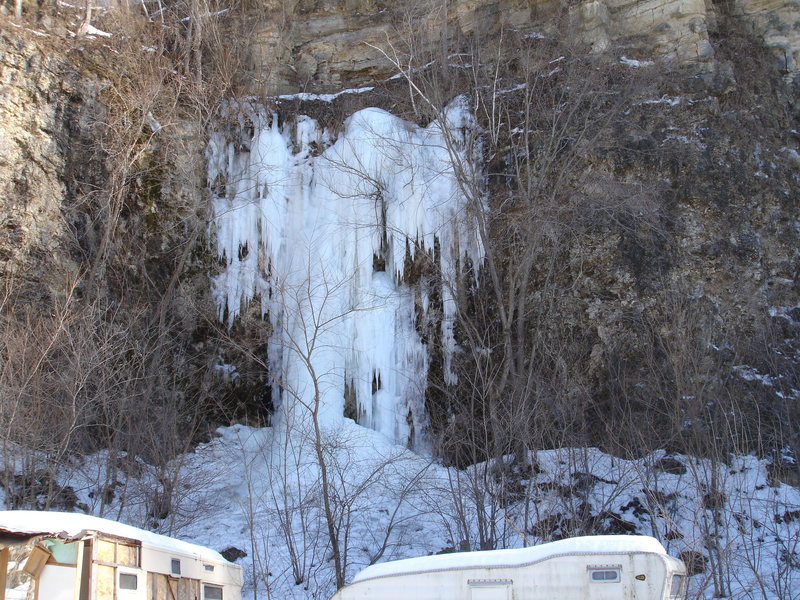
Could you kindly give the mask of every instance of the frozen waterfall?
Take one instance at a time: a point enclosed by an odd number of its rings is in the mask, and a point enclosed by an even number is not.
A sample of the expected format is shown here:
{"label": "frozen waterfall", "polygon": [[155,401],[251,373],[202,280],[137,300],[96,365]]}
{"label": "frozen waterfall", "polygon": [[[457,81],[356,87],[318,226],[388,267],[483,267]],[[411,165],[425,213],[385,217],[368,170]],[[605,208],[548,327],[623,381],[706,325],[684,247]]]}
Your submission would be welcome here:
{"label": "frozen waterfall", "polygon": [[406,257],[421,251],[433,254],[436,243],[442,282],[441,334],[446,378],[455,381],[449,363],[455,348],[453,325],[456,306],[450,290],[466,258],[478,266],[483,253],[470,203],[458,184],[466,166],[474,169],[478,153],[475,121],[464,98],[456,98],[444,112],[448,135],[437,120],[423,128],[374,107],[350,115],[336,137],[305,115],[290,123],[279,123],[278,116],[252,103],[227,106],[229,128],[212,134],[207,152],[217,252],[224,266],[212,283],[220,318],[232,324],[244,303],[258,297],[272,327],[268,359],[279,402],[300,411],[310,409],[318,399],[321,421],[333,425],[344,415],[346,398],[355,399],[356,420],[399,443],[423,448],[427,421],[423,400],[430,356],[415,327],[417,310],[428,311],[426,292],[403,283]]}

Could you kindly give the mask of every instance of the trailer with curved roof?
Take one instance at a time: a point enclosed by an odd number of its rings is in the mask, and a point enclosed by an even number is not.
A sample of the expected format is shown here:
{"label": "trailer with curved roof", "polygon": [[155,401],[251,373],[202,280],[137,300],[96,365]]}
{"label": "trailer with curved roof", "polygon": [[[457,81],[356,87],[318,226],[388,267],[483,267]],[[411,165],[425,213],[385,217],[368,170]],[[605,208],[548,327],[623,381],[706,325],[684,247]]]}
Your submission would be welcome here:
{"label": "trailer with curved roof", "polygon": [[242,573],[240,567],[227,561],[217,552],[208,548],[154,533],[110,520],[76,513],[25,511],[0,511],[0,600],[241,600]]}
{"label": "trailer with curved roof", "polygon": [[357,575],[351,584],[338,591],[331,600],[450,600],[454,599],[475,600],[682,600],[686,593],[687,569],[682,561],[668,555],[661,543],[651,536],[579,536],[528,548],[435,555],[383,563],[368,567]]}

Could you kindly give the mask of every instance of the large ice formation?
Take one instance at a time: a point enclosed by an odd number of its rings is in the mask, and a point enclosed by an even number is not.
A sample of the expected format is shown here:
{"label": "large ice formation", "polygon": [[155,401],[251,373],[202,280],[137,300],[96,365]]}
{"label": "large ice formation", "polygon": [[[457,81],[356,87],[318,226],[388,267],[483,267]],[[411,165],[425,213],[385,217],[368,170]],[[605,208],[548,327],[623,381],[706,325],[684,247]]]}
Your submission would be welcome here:
{"label": "large ice formation", "polygon": [[334,424],[344,415],[345,397],[355,398],[357,421],[398,442],[419,448],[423,446],[427,422],[423,398],[430,356],[415,326],[417,312],[430,310],[425,286],[413,288],[404,282],[406,259],[423,252],[435,257],[442,284],[441,334],[446,378],[454,380],[449,363],[456,346],[452,331],[456,306],[450,290],[466,263],[479,264],[483,253],[474,212],[482,203],[470,181],[476,176],[477,139],[474,119],[464,98],[458,98],[445,109],[442,119],[423,128],[374,107],[350,115],[336,138],[309,117],[300,116],[292,123],[280,123],[277,115],[251,103],[227,106],[229,127],[212,135],[207,150],[217,252],[224,266],[212,283],[220,317],[231,324],[245,303],[260,297],[262,313],[268,316],[272,328],[268,361],[279,402],[300,411],[311,409],[318,400],[321,421]]}

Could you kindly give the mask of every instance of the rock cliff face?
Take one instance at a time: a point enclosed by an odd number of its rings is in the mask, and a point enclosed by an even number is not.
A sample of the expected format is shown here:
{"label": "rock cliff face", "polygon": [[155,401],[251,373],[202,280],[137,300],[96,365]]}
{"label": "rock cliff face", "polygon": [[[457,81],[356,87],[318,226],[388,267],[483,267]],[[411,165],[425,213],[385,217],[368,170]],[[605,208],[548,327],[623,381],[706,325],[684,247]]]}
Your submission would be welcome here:
{"label": "rock cliff face", "polygon": [[[144,51],[131,62],[121,57],[119,49],[98,39],[73,40],[60,34],[64,27],[54,27],[51,33],[33,28],[12,26],[0,31],[0,186],[4,199],[1,207],[0,272],[13,283],[20,298],[45,305],[62,300],[70,287],[92,273],[96,287],[115,296],[124,277],[144,288],[163,286],[188,239],[203,225],[201,202],[204,140],[203,125],[191,119],[186,110],[168,112],[161,103],[175,100],[161,76],[159,58]],[[132,72],[148,63],[158,65],[152,72]],[[170,124],[163,131],[153,112]]]}
{"label": "rock cliff face", "polygon": [[[797,75],[800,46],[800,9],[796,2],[773,0],[740,0],[721,2],[709,0],[590,0],[565,3],[539,0],[425,2],[393,3],[376,0],[266,0],[259,4],[250,50],[248,87],[256,94],[273,95],[302,91],[327,92],[375,84],[396,74],[397,70],[379,50],[395,50],[408,61],[424,55],[447,39],[448,53],[467,48],[472,35],[502,34],[504,30],[520,32],[524,36],[561,35],[567,30],[594,53],[616,59],[676,61],[708,76],[729,76],[730,63],[719,61],[711,40],[720,34],[718,24],[722,15],[736,22],[771,49],[777,68],[790,81]],[[37,46],[37,37],[16,27],[7,27],[2,37],[2,134],[0,183],[4,192],[2,249],[4,270],[7,274],[15,264],[27,265],[16,274],[57,287],[78,268],[65,223],[62,201],[75,194],[76,181],[95,186],[103,176],[100,162],[89,160],[95,154],[91,141],[104,110],[97,93],[106,85],[65,54]]]}
{"label": "rock cliff face", "polygon": [[101,167],[91,160],[93,153],[90,138],[95,123],[102,118],[103,110],[96,97],[103,82],[85,75],[63,54],[49,53],[22,35],[12,30],[0,33],[0,188],[3,199],[0,211],[0,264],[4,278],[12,278],[16,285],[22,285],[32,296],[44,299],[63,294],[70,281],[76,279],[79,268],[79,258],[75,256],[75,236],[67,224],[65,211],[74,199],[76,181],[99,180],[103,173],[90,171]]}
{"label": "rock cliff face", "polygon": [[788,75],[794,77],[800,69],[797,62],[800,57],[800,9],[796,2],[788,2],[764,0],[733,0],[730,9],[733,15],[742,20],[773,52],[782,71]]}
{"label": "rock cliff face", "polygon": [[[588,396],[584,414],[597,415],[651,376],[642,370],[645,359],[683,353],[677,330],[726,331],[726,336],[700,336],[713,352],[695,357],[694,370],[731,372],[744,361],[762,378],[744,377],[753,398],[800,396],[794,352],[800,321],[798,291],[799,261],[797,76],[800,47],[800,7],[793,1],[638,0],[387,2],[380,0],[263,0],[242,15],[253,26],[245,72],[245,93],[267,98],[289,122],[294,112],[320,113],[334,132],[352,108],[344,99],[332,104],[275,99],[281,94],[334,92],[374,85],[374,92],[350,96],[357,106],[405,107],[405,117],[418,118],[392,60],[423,73],[426,64],[456,62],[461,73],[470,71],[478,48],[502,65],[517,60],[506,39],[545,40],[554,53],[567,48],[594,65],[614,65],[605,76],[611,90],[635,74],[640,87],[589,149],[579,149],[585,175],[574,192],[597,219],[585,216],[556,231],[558,269],[549,274],[536,260],[530,270],[530,295],[539,307],[553,301],[536,281],[558,281],[559,302],[524,325],[554,345],[567,334],[575,340],[575,354],[552,365],[570,385],[569,402]],[[110,78],[126,79],[123,63],[90,70],[79,44],[56,44],[5,24],[0,39],[0,188],[5,197],[0,212],[0,263],[5,279],[21,286],[22,296],[46,302],[64,295],[68,282],[87,269],[99,243],[93,213],[110,177],[107,147],[97,144],[115,110],[104,93]],[[197,164],[205,145],[197,130],[177,146],[161,144],[157,132],[164,101],[140,116],[142,140],[133,135],[136,168],[127,174],[117,242],[118,266],[99,275],[124,305],[127,291],[148,289],[151,297],[169,291],[173,302],[189,305],[194,297],[208,298],[206,272],[216,265],[203,252],[207,213],[194,202],[204,190]],[[262,374],[242,368],[244,357],[223,353],[198,314],[214,319],[204,308],[174,325],[202,362],[240,361],[235,396],[268,404]],[[627,200],[625,212],[612,207],[613,189],[624,189],[643,204],[640,212]],[[747,350],[717,344],[718,338],[745,340],[768,336]],[[492,182],[509,168],[504,158],[491,157]],[[469,91],[465,79],[453,80],[452,92]],[[542,65],[561,60],[559,53],[541,55]],[[88,53],[101,47],[102,40],[85,40]],[[557,141],[570,151],[571,137]],[[768,357],[755,347],[777,350]],[[676,314],[694,322],[676,323]]]}
{"label": "rock cliff face", "polygon": [[266,5],[267,18],[256,28],[253,44],[253,91],[269,95],[308,91],[330,91],[367,85],[397,73],[377,48],[391,48],[405,52],[412,46],[421,54],[449,39],[448,50],[455,53],[472,36],[514,30],[529,35],[563,35],[565,23],[575,40],[588,44],[592,52],[618,58],[666,60],[695,65],[699,72],[713,72],[717,66],[711,37],[717,34],[717,25],[721,15],[729,16],[740,22],[771,48],[783,74],[792,79],[798,72],[797,60],[800,43],[800,9],[794,1],[637,0],[587,0],[564,3],[541,0],[489,2],[461,0],[445,3],[429,2],[393,3],[376,0],[289,0]]}

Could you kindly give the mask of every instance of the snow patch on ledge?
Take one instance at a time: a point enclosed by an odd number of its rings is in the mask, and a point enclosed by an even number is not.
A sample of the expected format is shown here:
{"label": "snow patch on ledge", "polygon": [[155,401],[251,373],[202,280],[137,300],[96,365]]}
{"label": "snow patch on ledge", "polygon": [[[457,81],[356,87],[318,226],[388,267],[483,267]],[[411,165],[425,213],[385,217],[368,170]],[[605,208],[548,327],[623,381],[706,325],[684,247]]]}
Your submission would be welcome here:
{"label": "snow patch on ledge", "polygon": [[646,67],[654,65],[654,61],[632,59],[628,58],[624,55],[620,57],[620,63],[630,67],[637,68]]}
{"label": "snow patch on ledge", "polygon": [[375,87],[367,87],[347,89],[331,94],[316,94],[303,92],[299,93],[282,95],[277,96],[277,99],[282,100],[320,101],[328,103],[343,95],[350,94],[360,94],[372,91]]}

